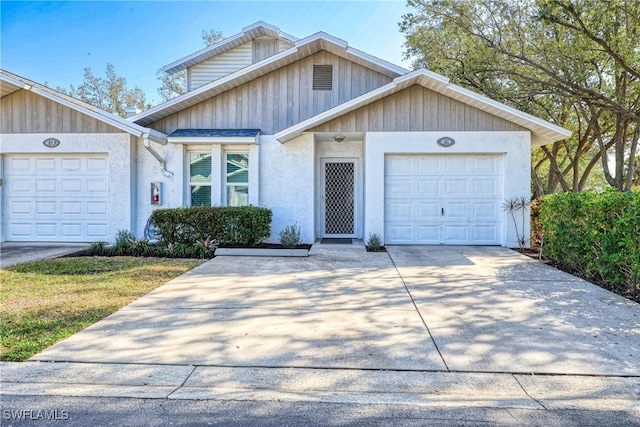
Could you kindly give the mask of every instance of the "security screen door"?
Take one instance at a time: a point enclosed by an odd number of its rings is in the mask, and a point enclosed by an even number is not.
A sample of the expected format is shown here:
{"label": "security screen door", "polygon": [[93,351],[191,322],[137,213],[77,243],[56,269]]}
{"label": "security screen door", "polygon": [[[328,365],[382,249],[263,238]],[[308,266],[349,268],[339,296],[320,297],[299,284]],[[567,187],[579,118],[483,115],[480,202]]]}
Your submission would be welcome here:
{"label": "security screen door", "polygon": [[324,194],[323,213],[323,233],[325,237],[353,237],[355,233],[355,164],[354,160],[330,160],[328,159],[323,161]]}

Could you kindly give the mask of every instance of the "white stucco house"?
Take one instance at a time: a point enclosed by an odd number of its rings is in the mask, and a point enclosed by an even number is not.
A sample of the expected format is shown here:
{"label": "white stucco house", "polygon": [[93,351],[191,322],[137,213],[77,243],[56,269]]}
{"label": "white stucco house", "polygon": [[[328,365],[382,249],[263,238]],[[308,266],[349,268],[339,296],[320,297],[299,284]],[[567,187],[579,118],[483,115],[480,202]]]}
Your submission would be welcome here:
{"label": "white stucco house", "polygon": [[352,48],[345,42],[322,32],[300,39],[260,21],[234,35],[164,67],[166,73],[187,72],[187,93],[125,120],[4,70],[0,72],[0,165],[1,241],[111,242],[119,229],[128,229],[140,236],[153,209],[200,205],[259,205],[273,210],[272,242],[283,227],[298,223],[306,243],[323,237],[366,238],[371,233],[378,233],[386,244],[465,244],[518,246],[515,230],[502,205],[505,199],[530,195],[531,148],[569,137],[567,130],[450,83],[447,78],[424,69],[409,71]]}

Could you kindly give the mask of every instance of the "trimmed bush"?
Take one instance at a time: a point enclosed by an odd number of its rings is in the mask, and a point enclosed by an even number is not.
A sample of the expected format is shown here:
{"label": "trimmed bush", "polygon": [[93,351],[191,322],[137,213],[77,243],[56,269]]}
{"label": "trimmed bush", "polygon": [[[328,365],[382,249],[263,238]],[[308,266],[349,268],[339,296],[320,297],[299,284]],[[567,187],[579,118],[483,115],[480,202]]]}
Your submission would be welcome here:
{"label": "trimmed bush", "polygon": [[154,211],[151,217],[151,221],[161,242],[168,244],[192,244],[199,242],[212,241],[219,245],[248,246],[255,246],[271,234],[271,226],[272,214],[269,209],[258,207],[248,206],[246,207],[197,207],[162,209]]}
{"label": "trimmed bush", "polygon": [[547,195],[543,198],[540,210],[539,221],[542,225],[544,236],[544,254],[553,261],[577,271],[585,276],[608,282],[619,287],[629,288],[635,296],[640,278],[640,193],[610,190],[600,194],[590,193],[572,193]]}

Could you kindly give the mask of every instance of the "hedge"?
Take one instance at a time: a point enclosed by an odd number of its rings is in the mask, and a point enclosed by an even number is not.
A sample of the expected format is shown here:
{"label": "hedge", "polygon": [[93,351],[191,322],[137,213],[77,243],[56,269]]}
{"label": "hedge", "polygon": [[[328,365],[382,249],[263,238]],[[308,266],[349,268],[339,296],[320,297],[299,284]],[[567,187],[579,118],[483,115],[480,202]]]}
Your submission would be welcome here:
{"label": "hedge", "polygon": [[599,194],[593,193],[576,193],[554,194],[543,197],[538,220],[542,224],[545,256],[557,263],[578,271],[587,277],[591,277],[630,289],[635,297],[640,279],[640,192],[620,192],[613,189]]}
{"label": "hedge", "polygon": [[248,206],[246,207],[197,207],[162,209],[154,211],[151,217],[151,223],[159,240],[166,244],[192,244],[199,241],[212,241],[218,245],[247,246],[255,246],[271,234],[272,211],[266,208]]}

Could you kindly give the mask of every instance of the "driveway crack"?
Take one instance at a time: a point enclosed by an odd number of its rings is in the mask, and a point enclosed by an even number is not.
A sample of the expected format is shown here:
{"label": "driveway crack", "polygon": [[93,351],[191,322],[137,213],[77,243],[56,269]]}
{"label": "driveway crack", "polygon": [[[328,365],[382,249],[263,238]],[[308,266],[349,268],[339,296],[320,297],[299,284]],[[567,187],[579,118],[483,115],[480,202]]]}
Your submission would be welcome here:
{"label": "driveway crack", "polygon": [[172,395],[182,388],[192,375],[198,367],[197,365],[194,365],[193,368],[186,377],[183,382],[170,393],[168,394],[166,398],[169,399],[171,396]]}
{"label": "driveway crack", "polygon": [[446,370],[450,372],[448,365],[445,360],[442,353],[439,348],[424,318],[420,312],[416,303],[406,283],[393,259],[387,252],[387,254],[397,273],[401,280],[406,291],[409,296],[414,307],[429,335],[431,340],[437,351],[446,369]]}

